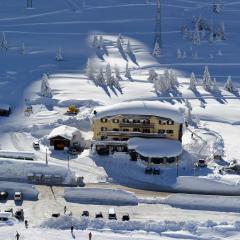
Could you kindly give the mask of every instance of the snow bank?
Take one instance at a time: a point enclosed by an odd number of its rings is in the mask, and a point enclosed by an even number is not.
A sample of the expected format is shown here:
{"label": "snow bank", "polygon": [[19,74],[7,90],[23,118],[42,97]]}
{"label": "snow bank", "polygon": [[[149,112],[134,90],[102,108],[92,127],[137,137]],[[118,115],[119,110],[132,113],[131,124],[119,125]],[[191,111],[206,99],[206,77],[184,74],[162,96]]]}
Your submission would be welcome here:
{"label": "snow bank", "polygon": [[0,157],[4,158],[8,158],[19,159],[34,160],[35,158],[35,154],[30,152],[16,151],[18,152],[10,151],[6,151],[0,150]]}
{"label": "snow bank", "polygon": [[15,198],[14,197],[14,193],[17,192],[22,192],[24,201],[25,200],[38,200],[38,192],[35,188],[35,187],[29,184],[20,183],[12,182],[8,182],[0,181],[0,187],[1,191],[5,191],[8,192],[9,196],[8,198],[11,199]]}
{"label": "snow bank", "polygon": [[138,201],[137,197],[133,194],[129,192],[121,190],[106,189],[90,188],[65,188],[65,191],[64,196],[67,202],[74,202],[84,204],[108,205],[122,206],[127,205],[137,205]]}

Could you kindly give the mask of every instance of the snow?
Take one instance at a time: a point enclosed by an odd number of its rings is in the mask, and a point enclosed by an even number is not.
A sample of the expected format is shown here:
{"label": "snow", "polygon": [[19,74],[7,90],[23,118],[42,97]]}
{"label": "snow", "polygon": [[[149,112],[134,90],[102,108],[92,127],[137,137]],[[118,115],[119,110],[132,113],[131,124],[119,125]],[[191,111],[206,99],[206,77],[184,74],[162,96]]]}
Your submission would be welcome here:
{"label": "snow", "polygon": [[0,109],[3,110],[9,110],[10,108],[10,106],[9,105],[0,103]]}
{"label": "snow", "polygon": [[113,205],[117,206],[132,205],[137,205],[138,201],[135,195],[129,192],[121,190],[104,189],[104,188],[100,189],[94,188],[65,188],[65,191],[64,196],[67,202],[76,202],[82,204],[86,204],[107,205]]}
{"label": "snow", "polygon": [[35,158],[35,154],[30,152],[26,152],[20,151],[17,152],[9,151],[0,150],[0,158],[5,158],[20,159],[25,159],[34,160]]}
{"label": "snow", "polygon": [[66,139],[71,140],[73,139],[75,135],[80,135],[80,133],[78,129],[74,127],[72,127],[65,125],[61,125],[63,126],[60,126],[52,130],[48,136],[48,139],[54,138],[55,137],[60,136]]}
{"label": "snow", "polygon": [[94,118],[99,119],[105,117],[107,117],[117,115],[134,115],[157,116],[171,119],[178,123],[183,123],[184,120],[183,115],[177,108],[175,108],[169,104],[164,104],[160,102],[154,101],[134,101],[130,102],[125,102],[113,105],[102,107],[97,108],[95,109],[97,113],[94,117]]}
{"label": "snow", "polygon": [[38,198],[38,192],[35,188],[35,187],[30,184],[21,183],[11,182],[0,181],[0,187],[1,191],[5,191],[8,192],[9,196],[9,199],[13,199],[15,191],[16,192],[22,192],[24,201],[25,200],[37,200]]}
{"label": "snow", "polygon": [[175,157],[181,155],[182,151],[182,146],[181,142],[176,140],[162,139],[152,139],[136,138],[132,138],[128,140],[128,148],[135,151],[143,156],[148,157],[156,158],[167,157]]}

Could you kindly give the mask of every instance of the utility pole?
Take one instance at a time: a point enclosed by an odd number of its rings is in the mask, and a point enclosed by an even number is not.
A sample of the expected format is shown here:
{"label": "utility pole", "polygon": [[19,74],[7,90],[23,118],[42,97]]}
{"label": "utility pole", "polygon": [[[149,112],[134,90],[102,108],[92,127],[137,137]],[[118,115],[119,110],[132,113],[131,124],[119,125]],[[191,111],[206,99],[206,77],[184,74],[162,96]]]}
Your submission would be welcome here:
{"label": "utility pole", "polygon": [[157,41],[159,46],[161,49],[162,47],[162,38],[161,34],[162,36],[161,21],[161,0],[156,0],[157,2],[157,8],[156,19],[155,34],[155,38],[154,43],[155,45]]}
{"label": "utility pole", "polygon": [[27,0],[27,8],[32,8],[32,0]]}

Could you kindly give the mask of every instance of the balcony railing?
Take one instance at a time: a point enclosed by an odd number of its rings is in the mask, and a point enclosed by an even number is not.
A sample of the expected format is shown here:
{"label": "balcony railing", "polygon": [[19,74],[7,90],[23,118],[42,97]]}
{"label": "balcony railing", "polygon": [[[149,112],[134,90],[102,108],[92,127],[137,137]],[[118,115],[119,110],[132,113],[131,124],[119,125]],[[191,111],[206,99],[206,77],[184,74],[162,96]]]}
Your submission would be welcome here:
{"label": "balcony railing", "polygon": [[119,126],[121,127],[125,127],[140,128],[154,128],[154,124],[148,123],[120,123]]}
{"label": "balcony railing", "polygon": [[150,133],[134,132],[118,131],[105,131],[107,132],[102,132],[102,135],[105,136],[120,136],[135,137],[139,137],[156,138],[165,138],[166,136],[166,134],[154,133]]}

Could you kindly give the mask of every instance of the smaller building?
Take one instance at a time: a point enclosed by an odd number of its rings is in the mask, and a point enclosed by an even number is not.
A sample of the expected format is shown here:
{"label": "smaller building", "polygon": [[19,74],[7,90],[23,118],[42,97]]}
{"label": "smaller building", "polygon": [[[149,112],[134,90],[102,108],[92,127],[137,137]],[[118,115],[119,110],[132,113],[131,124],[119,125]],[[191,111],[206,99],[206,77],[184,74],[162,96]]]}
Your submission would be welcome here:
{"label": "smaller building", "polygon": [[9,116],[11,113],[11,109],[9,105],[5,104],[0,104],[0,116]]}
{"label": "smaller building", "polygon": [[65,150],[70,148],[74,148],[78,149],[81,148],[81,143],[83,140],[81,133],[77,128],[64,125],[62,125],[52,130],[50,134],[48,136],[48,140],[50,140],[50,147],[54,149],[55,150]]}

